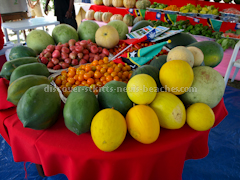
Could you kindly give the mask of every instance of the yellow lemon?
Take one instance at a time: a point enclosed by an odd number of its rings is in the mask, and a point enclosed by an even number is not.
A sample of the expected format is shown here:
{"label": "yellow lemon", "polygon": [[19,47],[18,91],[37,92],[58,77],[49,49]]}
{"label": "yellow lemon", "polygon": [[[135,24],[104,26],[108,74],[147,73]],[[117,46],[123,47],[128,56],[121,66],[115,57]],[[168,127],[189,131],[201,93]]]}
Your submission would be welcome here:
{"label": "yellow lemon", "polygon": [[127,128],[125,119],[121,113],[116,110],[112,109],[104,109],[100,111],[94,116],[94,117],[91,124],[91,134],[93,141],[98,148],[103,151],[109,152],[113,151],[119,147],[121,145],[125,138],[127,132]]}
{"label": "yellow lemon", "polygon": [[215,120],[215,116],[213,110],[207,105],[203,103],[195,103],[187,108],[187,124],[193,129],[199,131],[205,131],[210,129],[214,124]]}
{"label": "yellow lemon", "polygon": [[136,104],[150,104],[154,99],[157,93],[157,86],[155,81],[150,75],[144,74],[138,74],[131,78],[127,84],[127,94],[130,100]]}
{"label": "yellow lemon", "polygon": [[191,67],[186,61],[178,60],[173,60],[168,62],[167,62],[161,67],[159,75],[160,81],[165,90],[172,93],[176,95],[180,95],[183,94],[188,91],[189,87],[192,85],[194,77],[194,75],[193,71]]}
{"label": "yellow lemon", "polygon": [[156,97],[152,103],[149,106],[154,110],[158,117],[160,124],[160,126],[165,128],[168,129],[178,129],[182,127],[185,124],[186,120],[186,112],[185,107],[180,99],[175,95],[171,93],[167,92],[158,92]]}
{"label": "yellow lemon", "polygon": [[130,134],[133,138],[140,142],[145,144],[149,144],[155,142],[157,139],[159,135],[160,131],[160,126],[158,118],[156,114],[153,109],[146,105],[136,105],[129,110],[126,116],[127,127]]}

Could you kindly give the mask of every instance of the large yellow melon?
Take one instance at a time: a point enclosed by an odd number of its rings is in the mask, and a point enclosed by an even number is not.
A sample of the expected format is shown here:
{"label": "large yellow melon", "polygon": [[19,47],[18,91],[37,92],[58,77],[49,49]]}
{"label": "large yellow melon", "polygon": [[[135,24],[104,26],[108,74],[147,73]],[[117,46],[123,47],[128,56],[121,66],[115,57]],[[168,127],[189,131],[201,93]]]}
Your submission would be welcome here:
{"label": "large yellow melon", "polygon": [[145,144],[149,144],[155,142],[157,139],[159,135],[160,131],[160,126],[158,118],[156,114],[153,109],[148,106],[144,105],[136,105],[129,110],[126,116],[127,127],[130,134],[133,138],[140,142]]}
{"label": "large yellow melon", "polygon": [[178,46],[169,51],[168,55],[167,56],[167,63],[168,61],[177,60],[182,60],[188,62],[188,63],[192,68],[194,64],[194,57],[191,51],[186,48],[187,47],[182,46]]}
{"label": "large yellow melon", "polygon": [[168,129],[178,129],[182,127],[185,124],[186,120],[186,111],[184,106],[181,100],[175,95],[171,93],[167,92],[158,92],[156,97],[152,103],[151,102],[150,107],[154,110],[158,117],[160,124],[161,127]]}
{"label": "large yellow melon", "polygon": [[112,109],[103,109],[95,115],[92,121],[91,126],[91,134],[93,141],[98,148],[103,151],[109,152],[113,151],[119,147],[121,145],[125,138],[127,131],[127,127],[125,119],[121,113],[116,110]]}
{"label": "large yellow melon", "polygon": [[150,75],[144,74],[138,74],[131,78],[127,84],[127,94],[130,100],[136,104],[150,104],[154,99],[157,93],[157,85],[155,81]]}
{"label": "large yellow melon", "polygon": [[194,78],[194,74],[192,69],[189,64],[185,61],[179,60],[173,60],[164,64],[160,70],[159,76],[160,80],[160,81],[165,90],[172,93],[176,95],[180,95],[183,94],[188,91],[189,87],[192,85]]}

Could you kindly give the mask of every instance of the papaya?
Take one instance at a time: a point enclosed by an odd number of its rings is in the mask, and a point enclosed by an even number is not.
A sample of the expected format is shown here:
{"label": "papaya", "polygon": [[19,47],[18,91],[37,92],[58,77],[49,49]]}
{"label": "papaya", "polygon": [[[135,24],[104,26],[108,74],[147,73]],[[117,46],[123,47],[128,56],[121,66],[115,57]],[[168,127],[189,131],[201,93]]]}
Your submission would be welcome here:
{"label": "papaya", "polygon": [[134,70],[130,78],[131,78],[138,74],[147,74],[151,76],[155,81],[157,85],[158,88],[161,88],[162,86],[159,79],[159,70],[158,68],[151,65],[144,65],[139,67],[135,70]]}
{"label": "papaya", "polygon": [[50,74],[46,66],[47,65],[45,65],[41,63],[30,63],[32,64],[28,64],[22,65],[18,67],[13,71],[11,76],[10,79],[10,84],[17,79],[23,76],[28,75],[42,75],[48,77]]}
{"label": "papaya", "polygon": [[193,46],[198,48],[203,52],[204,56],[204,61],[203,61],[205,66],[216,67],[222,61],[224,53],[223,48],[217,43],[213,41],[202,41],[200,42],[196,42],[189,45],[189,46]]}
{"label": "papaya", "polygon": [[97,113],[99,110],[99,106],[98,101],[95,95],[91,90],[89,87],[81,86],[76,86],[69,95],[65,104],[63,111],[64,121],[67,128],[71,131],[78,135],[90,131],[91,123],[93,118]]}
{"label": "papaya", "polygon": [[[165,46],[170,49],[172,49],[177,46],[188,46],[190,44],[197,42],[197,41],[194,37],[189,34],[181,32],[182,33],[179,33],[175,35],[168,38],[167,40],[170,39],[171,41],[172,42],[165,45]],[[166,39],[162,40],[158,42],[166,41]]]}
{"label": "papaya", "polygon": [[32,49],[26,46],[18,45],[20,46],[16,46],[11,49],[9,54],[9,58],[10,60],[17,59],[23,57],[36,57],[37,55],[37,53]]}
{"label": "papaya", "polygon": [[118,111],[124,116],[126,115],[128,111],[133,105],[132,101],[131,101],[127,95],[126,88],[127,84],[123,82],[115,81],[111,81],[107,83],[106,83],[100,90],[98,94],[98,99],[100,107],[104,109],[109,108],[113,108]]}
{"label": "papaya", "polygon": [[21,77],[14,81],[8,88],[8,93],[7,100],[11,102],[15,105],[17,105],[20,99],[25,92],[31,87],[42,84],[49,84],[50,86],[50,82],[47,77],[38,75],[28,75]]}
{"label": "papaya", "polygon": [[134,25],[131,30],[131,32],[135,31],[144,27],[149,26],[154,27],[153,23],[150,21],[146,20],[142,20],[140,21],[135,24]]}
{"label": "papaya", "polygon": [[0,76],[1,76],[7,79],[8,80],[10,80],[10,77],[12,73],[14,70],[15,69],[19,66],[25,64],[33,63],[37,63],[38,61],[36,57],[22,57],[24,58],[20,58],[5,62],[2,67],[0,74]]}
{"label": "papaya", "polygon": [[57,121],[61,108],[61,99],[58,92],[56,88],[48,84],[42,84],[40,85],[34,86],[30,88],[24,93],[19,102],[17,106],[17,114],[19,119],[22,123],[24,127],[30,128],[32,129],[39,130],[46,129],[50,127]]}

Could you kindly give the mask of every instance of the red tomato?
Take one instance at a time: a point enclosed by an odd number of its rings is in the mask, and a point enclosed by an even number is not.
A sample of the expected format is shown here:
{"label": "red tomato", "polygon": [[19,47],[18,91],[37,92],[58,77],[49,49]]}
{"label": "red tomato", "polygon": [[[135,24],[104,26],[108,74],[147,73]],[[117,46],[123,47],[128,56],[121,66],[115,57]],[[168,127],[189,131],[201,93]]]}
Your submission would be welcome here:
{"label": "red tomato", "polygon": [[134,47],[137,49],[141,49],[141,46],[139,44],[135,44]]}

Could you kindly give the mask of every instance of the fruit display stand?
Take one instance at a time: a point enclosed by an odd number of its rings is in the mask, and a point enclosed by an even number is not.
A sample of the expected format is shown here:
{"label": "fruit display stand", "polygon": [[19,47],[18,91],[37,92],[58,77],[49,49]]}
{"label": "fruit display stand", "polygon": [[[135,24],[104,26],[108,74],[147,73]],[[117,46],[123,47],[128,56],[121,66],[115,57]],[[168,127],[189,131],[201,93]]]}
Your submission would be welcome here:
{"label": "fruit display stand", "polygon": [[236,4],[228,3],[224,3],[212,2],[201,0],[183,0],[179,1],[175,0],[159,0],[155,1],[153,0],[149,0],[153,3],[154,2],[162,3],[170,5],[177,5],[179,7],[183,6],[189,3],[193,4],[194,5],[200,4],[201,6],[205,6],[205,5],[209,6],[214,5],[214,6],[219,8],[219,12],[220,11],[224,9],[231,8],[235,8],[239,10],[240,10],[240,5]]}
{"label": "fruit display stand", "polygon": [[[187,125],[177,130],[169,130],[162,128],[159,137],[156,142],[148,145],[143,144],[136,141],[128,134],[123,143],[115,152],[104,152],[100,150],[94,145],[89,132],[79,136],[68,130],[64,124],[64,120],[61,112],[55,125],[48,129],[44,130],[36,130],[24,128],[16,113],[16,107],[6,100],[7,96],[8,81],[2,78],[0,80],[0,133],[12,148],[13,157],[15,162],[30,162],[42,165],[45,176],[50,176],[61,173],[65,174],[69,180],[89,179],[102,180],[121,180],[123,179],[128,180],[171,179],[182,179],[182,173],[185,159],[198,159],[207,156],[208,152],[208,139],[209,131],[196,131],[192,129]],[[218,125],[228,113],[225,107],[223,98],[218,105],[213,109],[216,119],[214,126]]]}
{"label": "fruit display stand", "polygon": [[[194,2],[198,2],[196,4],[201,4],[202,6],[207,5],[214,5],[219,8],[219,12],[222,6],[222,9],[227,8],[233,7],[237,9],[240,9],[240,5],[232,4],[214,3],[202,1],[197,1],[187,0],[185,1],[158,1],[156,2],[167,4],[169,5],[174,4],[180,7],[189,3],[195,4]],[[95,11],[108,12],[110,12],[114,14],[120,14],[124,16],[125,14],[129,14],[129,9],[127,9],[123,7],[110,7],[102,5],[91,5],[90,8],[91,9]],[[194,18],[189,16],[183,16],[178,14],[177,17],[176,21],[183,20],[189,20],[192,25],[194,25],[198,23],[202,23],[204,25],[208,25],[208,21],[207,18],[198,17]],[[238,23],[231,22],[222,22],[221,28],[220,30],[221,32],[225,32],[225,31],[230,29],[234,31],[237,24]],[[155,12],[150,11],[146,10],[145,13],[145,17],[143,17],[147,20],[157,20],[157,13]],[[160,21],[164,21],[164,13],[162,13]],[[198,18],[199,22],[194,21]]]}

